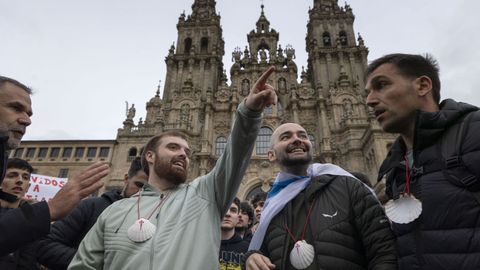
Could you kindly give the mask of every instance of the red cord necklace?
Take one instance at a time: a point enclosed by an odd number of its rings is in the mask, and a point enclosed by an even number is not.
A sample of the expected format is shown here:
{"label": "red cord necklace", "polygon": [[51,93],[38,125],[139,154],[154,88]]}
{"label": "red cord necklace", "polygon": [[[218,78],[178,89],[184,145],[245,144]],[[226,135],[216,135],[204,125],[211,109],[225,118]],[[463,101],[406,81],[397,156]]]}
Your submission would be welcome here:
{"label": "red cord necklace", "polygon": [[297,269],[304,269],[311,265],[313,261],[314,257],[314,247],[306,242],[305,238],[305,234],[307,230],[309,221],[313,208],[315,204],[315,198],[309,208],[300,239],[298,241],[291,231],[286,222],[284,225],[286,230],[290,237],[295,243],[290,253],[290,263]]}
{"label": "red cord necklace", "polygon": [[156,230],[156,226],[149,221],[153,214],[163,203],[168,197],[170,193],[160,195],[160,201],[156,206],[146,218],[141,218],[140,214],[140,210],[141,192],[139,194],[137,205],[137,219],[133,225],[128,229],[127,233],[127,237],[134,242],[144,242],[151,238],[154,234]]}
{"label": "red cord necklace", "polygon": [[402,194],[407,193],[407,195],[410,195],[410,188],[411,176],[411,172],[409,166],[408,157],[408,153],[404,155],[405,163],[405,169],[406,173],[405,178],[406,183]]}

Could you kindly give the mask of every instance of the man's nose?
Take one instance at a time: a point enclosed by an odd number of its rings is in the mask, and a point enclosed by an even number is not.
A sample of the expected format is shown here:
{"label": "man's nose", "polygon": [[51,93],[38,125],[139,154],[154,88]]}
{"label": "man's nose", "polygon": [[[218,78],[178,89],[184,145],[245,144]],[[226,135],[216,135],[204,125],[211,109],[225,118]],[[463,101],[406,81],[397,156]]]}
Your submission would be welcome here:
{"label": "man's nose", "polygon": [[18,119],[18,123],[24,126],[29,126],[31,124],[31,120],[30,116],[29,116],[25,114],[25,115],[21,117]]}
{"label": "man's nose", "polygon": [[378,101],[373,92],[369,92],[368,96],[367,94],[366,102],[367,106],[372,107],[373,107],[378,104]]}

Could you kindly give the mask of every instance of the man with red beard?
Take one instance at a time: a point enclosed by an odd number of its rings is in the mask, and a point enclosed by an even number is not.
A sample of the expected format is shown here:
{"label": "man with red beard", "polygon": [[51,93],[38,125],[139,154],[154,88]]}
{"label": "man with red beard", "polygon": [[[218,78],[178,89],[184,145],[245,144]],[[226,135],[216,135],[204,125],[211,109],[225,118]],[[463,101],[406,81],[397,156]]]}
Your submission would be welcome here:
{"label": "man with red beard", "polygon": [[187,183],[187,173],[190,164],[191,150],[187,141],[188,137],[181,133],[172,131],[166,132],[152,138],[146,145],[142,154],[143,165],[149,177],[147,185],[136,195],[128,199],[116,202],[104,211],[82,242],[74,259],[68,269],[219,269],[220,224],[234,198],[249,162],[252,151],[261,123],[261,114],[264,108],[276,103],[277,97],[273,88],[265,82],[274,70],[272,66],[260,76],[245,99],[239,106],[227,145],[212,171]]}
{"label": "man with red beard", "polygon": [[271,148],[268,153],[269,161],[277,164],[281,169],[267,197],[259,225],[251,241],[246,258],[246,269],[258,270],[281,269],[396,269],[396,261],[394,245],[394,238],[383,210],[375,196],[363,183],[341,168],[332,164],[312,164],[312,145],[306,130],[300,125],[293,123],[286,123],[278,127],[271,136]]}

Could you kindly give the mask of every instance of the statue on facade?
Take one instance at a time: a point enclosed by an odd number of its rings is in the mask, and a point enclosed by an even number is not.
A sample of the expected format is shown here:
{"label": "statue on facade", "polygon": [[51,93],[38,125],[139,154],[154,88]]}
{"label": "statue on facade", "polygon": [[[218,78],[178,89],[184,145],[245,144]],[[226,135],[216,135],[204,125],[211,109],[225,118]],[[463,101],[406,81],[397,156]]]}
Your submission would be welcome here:
{"label": "statue on facade", "polygon": [[352,103],[350,99],[344,99],[343,102],[343,107],[344,115],[345,117],[352,116],[353,114],[353,107]]}
{"label": "statue on facade", "polygon": [[[129,109],[127,109],[127,120],[128,119],[133,120],[133,119],[135,116],[136,110],[134,106],[134,105],[133,103]],[[128,102],[127,104],[127,108],[128,108]]]}
{"label": "statue on facade", "polygon": [[266,49],[261,49],[259,52],[261,62],[266,62],[267,58],[267,54],[265,50]]}

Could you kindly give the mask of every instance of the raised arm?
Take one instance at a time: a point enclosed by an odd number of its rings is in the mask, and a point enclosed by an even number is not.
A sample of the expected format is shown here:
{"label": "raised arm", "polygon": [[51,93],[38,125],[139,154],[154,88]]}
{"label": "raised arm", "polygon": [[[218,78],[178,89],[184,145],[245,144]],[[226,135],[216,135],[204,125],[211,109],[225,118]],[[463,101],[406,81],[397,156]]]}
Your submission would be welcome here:
{"label": "raised arm", "polygon": [[[206,176],[207,180],[203,183],[208,190],[207,192],[211,198],[214,198],[219,208],[221,215],[225,214],[227,208],[233,199],[238,190],[240,183],[249,164],[255,141],[257,137],[261,122],[261,114],[264,108],[276,104],[277,97],[273,87],[266,83],[268,78],[274,72],[274,67],[269,67],[260,77],[255,83],[251,89],[249,94],[239,106],[237,110],[236,118],[234,123],[224,152],[217,161],[213,170]],[[213,189],[209,188],[213,186]]]}

